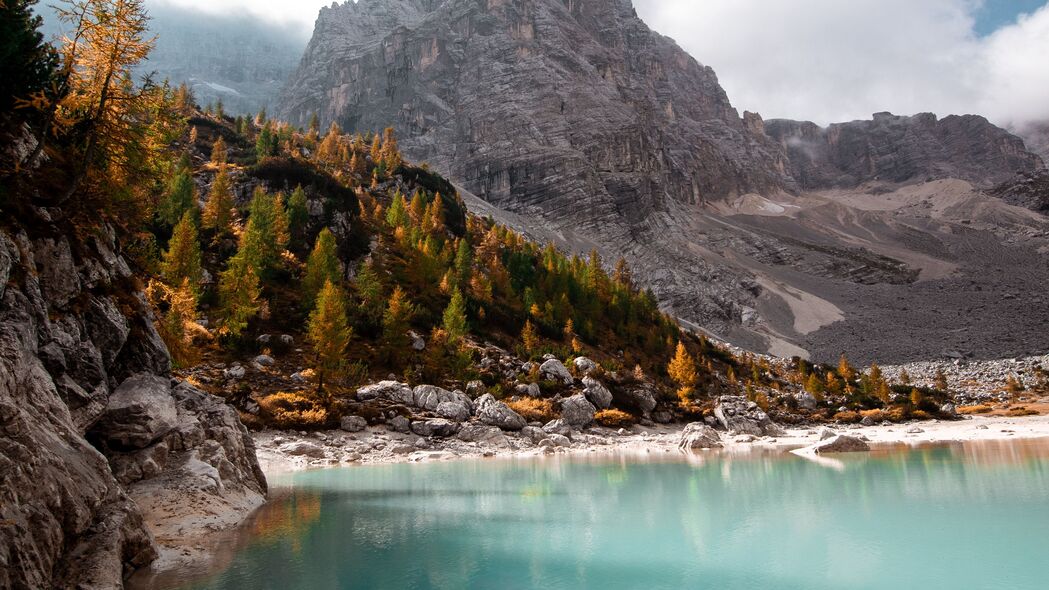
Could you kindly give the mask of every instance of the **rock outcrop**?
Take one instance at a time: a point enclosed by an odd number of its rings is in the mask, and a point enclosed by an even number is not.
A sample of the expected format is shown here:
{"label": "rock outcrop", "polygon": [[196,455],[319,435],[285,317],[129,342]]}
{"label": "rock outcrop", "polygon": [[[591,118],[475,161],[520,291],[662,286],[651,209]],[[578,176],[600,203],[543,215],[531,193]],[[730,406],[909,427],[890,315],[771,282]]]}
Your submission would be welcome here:
{"label": "rock outcrop", "polygon": [[105,226],[80,240],[59,221],[60,210],[34,210],[35,219],[6,219],[0,231],[0,565],[0,588],[120,588],[125,576],[155,560],[175,534],[169,525],[179,521],[187,538],[209,523],[204,515],[189,512],[204,501],[213,514],[225,512],[227,527],[263,501],[267,485],[255,458],[253,443],[234,410],[216,398],[169,379],[170,358],[153,325],[151,312],[125,260],[119,255],[113,230]]}
{"label": "rock outcrop", "polygon": [[[691,326],[748,349],[833,362],[847,341],[851,357],[860,362],[903,362],[939,353],[940,342],[972,342],[989,357],[1017,356],[1049,346],[1049,336],[1033,322],[1005,337],[988,318],[1011,317],[1024,311],[999,296],[986,296],[984,313],[948,313],[955,321],[932,317],[942,308],[967,312],[973,292],[1028,291],[1042,279],[1022,279],[1029,268],[1044,266],[1046,219],[1025,217],[984,190],[1042,166],[1020,140],[980,118],[876,115],[873,120],[821,128],[809,123],[770,121],[734,109],[713,72],[638,19],[629,0],[566,2],[562,0],[362,0],[322,9],[309,47],[281,97],[279,115],[303,126],[316,111],[323,124],[336,121],[347,131],[375,131],[393,124],[408,157],[428,162],[456,183],[469,207],[533,238],[581,253],[596,249],[609,260],[625,256],[639,282],[651,288],[663,307]],[[1038,203],[1042,199],[1025,187],[1007,203]],[[887,315],[905,311],[896,331],[884,330]],[[988,275],[987,268],[1004,268],[1001,278]]]}

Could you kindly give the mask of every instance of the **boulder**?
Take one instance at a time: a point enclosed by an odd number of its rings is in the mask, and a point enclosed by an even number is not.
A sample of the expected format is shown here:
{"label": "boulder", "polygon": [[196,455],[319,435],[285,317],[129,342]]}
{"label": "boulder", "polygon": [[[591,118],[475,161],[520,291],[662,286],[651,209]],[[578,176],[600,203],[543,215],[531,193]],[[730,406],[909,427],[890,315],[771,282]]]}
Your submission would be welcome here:
{"label": "boulder", "polygon": [[515,386],[515,391],[518,395],[530,397],[541,397],[541,390],[538,384],[534,383],[526,384],[520,383]]}
{"label": "boulder", "polygon": [[571,437],[572,428],[561,419],[555,419],[543,426],[542,429],[545,433],[549,433],[560,434],[566,436]]}
{"label": "boulder", "polygon": [[566,385],[570,385],[574,382],[574,378],[561,361],[555,358],[551,358],[540,364],[540,373],[541,377],[554,381],[559,381]]}
{"label": "boulder", "polygon": [[275,364],[275,359],[268,355],[263,354],[261,355],[257,355],[252,361],[260,366],[267,367],[271,366]]}
{"label": "boulder", "polygon": [[597,368],[597,364],[589,358],[582,356],[574,358],[573,363],[577,371],[585,375],[586,375]]}
{"label": "boulder", "polygon": [[444,438],[453,436],[459,431],[459,424],[449,420],[441,418],[437,418],[423,421],[416,421],[411,424],[411,431],[419,436]]}
{"label": "boulder", "polygon": [[483,382],[478,380],[467,382],[466,389],[466,393],[471,399],[475,399],[485,393],[486,388]]}
{"label": "boulder", "polygon": [[463,422],[470,419],[471,414],[471,408],[464,402],[459,399],[454,401],[444,401],[439,404],[435,410],[438,415],[445,418],[459,422]]}
{"label": "boulder", "polygon": [[554,446],[559,447],[570,447],[572,443],[568,437],[558,434],[549,434],[539,442],[539,446],[543,446],[542,445],[544,441],[550,441]]}
{"label": "boulder", "polygon": [[444,402],[458,402],[465,405],[468,411],[472,411],[473,401],[465,394],[458,391],[451,391],[432,385],[420,385],[415,387],[412,392],[413,404],[418,408],[432,411],[436,411],[439,405]]}
{"label": "boulder", "polygon": [[224,376],[229,379],[234,380],[238,380],[244,378],[246,370],[243,366],[237,365],[224,370]]}
{"label": "boulder", "polygon": [[397,415],[387,421],[388,427],[395,432],[406,433],[410,431],[410,421],[403,416]]}
{"label": "boulder", "polygon": [[584,394],[589,401],[598,409],[606,409],[610,407],[612,402],[613,397],[610,391],[601,383],[591,377],[587,376],[583,378],[582,382],[585,389]]}
{"label": "boulder", "polygon": [[169,378],[154,375],[140,374],[128,378],[110,395],[108,403],[102,416],[92,428],[93,432],[102,436],[108,445],[120,449],[143,449],[169,432],[178,423],[178,415],[174,399],[171,395],[171,387]]}
{"label": "boulder", "polygon": [[527,439],[534,444],[535,444],[547,437],[549,435],[543,429],[533,426],[525,426],[521,431],[521,436]]}
{"label": "boulder", "polygon": [[613,400],[616,406],[631,413],[644,417],[649,417],[657,405],[658,391],[653,383],[642,383],[612,388]]}
{"label": "boulder", "polygon": [[504,430],[519,431],[527,424],[526,420],[504,403],[495,399],[491,394],[484,394],[475,401],[476,414],[482,423],[498,427]]}
{"label": "boulder", "polygon": [[815,410],[818,402],[812,394],[806,391],[802,391],[795,396],[799,408],[806,410]]}
{"label": "boulder", "polygon": [[816,454],[854,452],[865,452],[870,450],[869,444],[859,438],[842,434],[838,434],[828,439],[815,444],[811,448]]}
{"label": "boulder", "polygon": [[365,418],[358,416],[343,416],[340,421],[340,429],[344,431],[353,433],[360,432],[366,429],[368,424]]}
{"label": "boulder", "polygon": [[939,409],[940,413],[946,416],[957,416],[957,406],[952,403],[944,403]]}
{"label": "boulder", "polygon": [[823,428],[820,432],[820,441],[831,439],[838,434],[834,431],[827,428]]}
{"label": "boulder", "polygon": [[394,402],[407,405],[414,405],[414,401],[413,390],[406,384],[391,380],[387,380],[360,388],[356,391],[358,400],[363,401],[378,399],[383,399]]}
{"label": "boulder", "polygon": [[689,424],[683,429],[679,442],[679,448],[683,450],[704,449],[713,449],[722,447],[719,434],[714,429],[702,422],[694,422]]}
{"label": "boulder", "polygon": [[714,410],[714,415],[721,426],[731,434],[750,434],[756,436],[782,436],[785,432],[769,418],[767,414],[754,403],[741,396],[721,396]]}
{"label": "boulder", "polygon": [[294,441],[282,445],[278,447],[278,451],[286,455],[299,456],[303,456],[313,458],[325,458],[326,454],[324,448],[312,442],[306,441]]}
{"label": "boulder", "polygon": [[561,411],[562,419],[566,425],[575,428],[584,428],[593,423],[596,410],[595,406],[589,402],[583,394],[577,394],[566,399],[561,402]]}
{"label": "boulder", "polygon": [[486,442],[490,443],[505,442],[505,436],[499,427],[474,422],[470,422],[462,425],[456,436],[459,440],[466,442]]}

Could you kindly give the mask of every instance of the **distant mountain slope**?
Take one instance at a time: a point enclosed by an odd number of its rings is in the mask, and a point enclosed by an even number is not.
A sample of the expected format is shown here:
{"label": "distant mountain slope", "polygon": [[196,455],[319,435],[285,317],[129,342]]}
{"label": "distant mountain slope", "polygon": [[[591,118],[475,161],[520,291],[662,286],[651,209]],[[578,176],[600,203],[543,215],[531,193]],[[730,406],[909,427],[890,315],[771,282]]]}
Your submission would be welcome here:
{"label": "distant mountain slope", "polygon": [[623,254],[666,306],[683,319],[739,344],[782,354],[809,354],[828,361],[846,349],[859,360],[905,360],[958,351],[998,357],[1049,347],[1049,337],[1026,322],[1017,328],[1010,321],[1029,312],[1025,297],[1041,289],[1027,279],[1048,231],[1045,218],[983,193],[1019,173],[1034,174],[1044,165],[1016,138],[979,117],[875,116],[873,121],[836,125],[824,130],[803,122],[769,121],[734,109],[714,73],[638,19],[629,0],[578,1],[540,0],[363,0],[322,10],[314,36],[280,100],[280,116],[303,125],[313,113],[350,131],[377,129],[393,120],[408,156],[427,161],[488,205],[491,214],[533,235],[546,235],[577,251],[596,245],[609,259]]}

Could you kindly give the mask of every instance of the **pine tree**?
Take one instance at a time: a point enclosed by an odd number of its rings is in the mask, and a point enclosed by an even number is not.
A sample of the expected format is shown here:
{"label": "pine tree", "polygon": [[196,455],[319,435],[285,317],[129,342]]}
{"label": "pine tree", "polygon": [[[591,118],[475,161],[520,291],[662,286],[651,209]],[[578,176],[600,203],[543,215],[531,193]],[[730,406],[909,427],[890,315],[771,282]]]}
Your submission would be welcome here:
{"label": "pine tree", "polygon": [[458,284],[463,285],[469,284],[471,278],[472,256],[469,242],[465,239],[460,239],[456,251],[454,262],[454,266],[457,276]]}
{"label": "pine tree", "polygon": [[199,285],[202,277],[201,262],[201,255],[196,221],[191,212],[187,211],[176,226],[169,244],[169,249],[164,253],[160,268],[161,274],[167,284],[175,288],[181,285],[184,280],[188,280],[195,296],[199,294]]}
{"label": "pine tree", "polygon": [[530,320],[527,319],[521,333],[521,339],[524,350],[530,355],[534,355],[539,346],[539,335],[534,325]]}
{"label": "pine tree", "polygon": [[453,345],[457,345],[460,341],[468,332],[468,328],[465,299],[459,289],[455,289],[453,293],[449,304],[444,312],[442,325],[443,329],[447,334],[448,342]]}
{"label": "pine tree", "polygon": [[363,325],[370,327],[377,327],[380,323],[385,301],[384,300],[382,283],[372,261],[368,260],[359,267],[354,284],[360,301],[359,308]]}
{"label": "pine tree", "polygon": [[817,401],[823,401],[823,396],[824,386],[817,375],[815,373],[811,373],[806,383],[805,388]]}
{"label": "pine tree", "polygon": [[399,190],[394,196],[386,215],[386,222],[392,228],[403,227],[408,219],[407,207],[404,196]]}
{"label": "pine tree", "polygon": [[946,375],[942,370],[938,368],[935,374],[934,381],[934,386],[937,390],[945,392],[949,390],[949,386]]}
{"label": "pine tree", "polygon": [[916,388],[912,388],[910,395],[910,403],[915,407],[919,407],[924,400],[923,394]]}
{"label": "pine tree", "polygon": [[301,185],[295,188],[288,202],[287,214],[290,233],[294,236],[301,236],[305,231],[309,218],[306,195]]}
{"label": "pine tree", "polygon": [[259,299],[261,295],[258,276],[254,268],[241,251],[230,260],[227,270],[221,272],[219,284],[219,294],[222,307],[222,314],[225,319],[222,331],[223,335],[238,339],[250,320],[260,311],[260,304]]}
{"label": "pine tree", "polygon": [[157,215],[161,221],[170,226],[176,225],[187,211],[195,211],[197,207],[196,198],[196,188],[193,182],[190,170],[184,166],[180,165],[169,181]]}
{"label": "pine tree", "polygon": [[305,275],[302,281],[303,295],[303,303],[308,307],[312,307],[317,296],[325,283],[330,282],[338,286],[342,278],[341,265],[338,256],[336,239],[328,228],[323,228],[319,234],[307,262]]}
{"label": "pine tree", "polygon": [[901,369],[899,377],[900,383],[906,386],[911,384],[912,380],[911,376],[909,374],[905,369]]}
{"label": "pine tree", "polygon": [[318,389],[323,392],[325,381],[336,380],[344,376],[346,364],[345,355],[352,337],[352,331],[349,326],[346,311],[346,299],[344,293],[329,279],[324,284],[316,299],[316,305],[309,317],[308,336],[313,346],[316,362],[315,367],[318,379]]}
{"label": "pine tree", "polygon": [[217,166],[223,166],[227,163],[228,155],[226,145],[222,137],[220,135],[215,141],[212,147],[211,159],[211,163]]}
{"label": "pine tree", "polygon": [[842,354],[839,361],[838,371],[838,375],[846,382],[852,381],[855,376],[855,372],[845,355]]}
{"label": "pine tree", "polygon": [[682,403],[686,403],[694,394],[694,389],[698,379],[694,358],[688,352],[683,343],[679,341],[676,350],[675,355],[668,366],[668,373],[670,377],[679,387],[677,394]]}
{"label": "pine tree", "polygon": [[259,186],[256,190],[250,205],[248,222],[240,241],[240,252],[260,277],[267,277],[280,263],[280,254],[283,249],[282,237],[278,235],[279,223],[276,219],[276,200]]}
{"label": "pine tree", "polygon": [[224,234],[228,231],[231,218],[231,211],[234,205],[231,182],[225,165],[221,165],[215,177],[210,188],[208,197],[202,215],[202,224],[204,228],[215,231],[220,235]]}
{"label": "pine tree", "polygon": [[403,290],[397,285],[392,293],[388,301],[383,317],[383,339],[388,351],[395,357],[399,357],[399,350],[404,340],[412,318],[416,310]]}
{"label": "pine tree", "polygon": [[53,47],[45,41],[39,30],[42,20],[32,9],[38,0],[6,0],[0,3],[0,113],[13,113],[17,104],[32,105],[37,109],[44,108],[51,98],[53,81],[58,65],[58,57]]}
{"label": "pine tree", "polygon": [[286,207],[283,193],[278,193],[273,199],[273,232],[276,249],[278,255],[285,250],[290,241],[290,224]]}
{"label": "pine tree", "polygon": [[308,126],[309,131],[319,132],[320,121],[317,113],[313,112],[311,115]]}

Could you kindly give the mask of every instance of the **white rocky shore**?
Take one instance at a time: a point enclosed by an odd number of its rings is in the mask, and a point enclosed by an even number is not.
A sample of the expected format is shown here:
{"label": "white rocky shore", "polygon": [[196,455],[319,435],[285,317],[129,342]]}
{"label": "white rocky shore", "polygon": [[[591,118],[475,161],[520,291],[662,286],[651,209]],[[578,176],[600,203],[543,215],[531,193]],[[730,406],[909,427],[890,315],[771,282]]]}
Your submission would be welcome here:
{"label": "white rocky shore", "polygon": [[[255,434],[258,459],[264,471],[269,475],[298,470],[362,465],[489,458],[538,457],[553,454],[586,454],[619,452],[664,454],[684,452],[681,447],[698,428],[684,425],[635,426],[618,431],[599,427],[557,435],[539,435],[533,430],[518,432],[487,431],[492,435],[469,441],[454,437],[440,438],[397,432],[382,426],[369,427],[359,432],[329,431],[313,433],[297,433],[266,431]],[[735,453],[803,450],[819,443],[832,432],[869,443],[872,448],[939,443],[1049,438],[1049,416],[1011,418],[974,416],[954,421],[930,421],[868,426],[845,425],[781,428],[776,435],[735,434],[703,425],[704,434],[717,437],[696,443],[694,451],[703,452],[703,448],[720,448],[721,452]]]}

